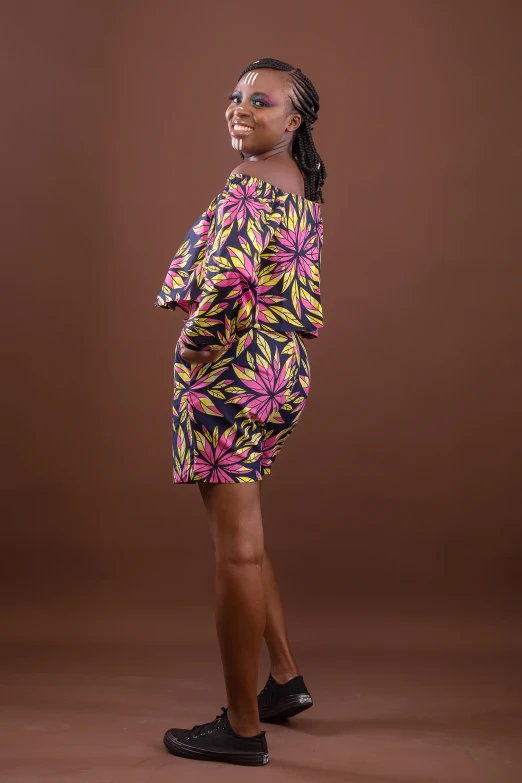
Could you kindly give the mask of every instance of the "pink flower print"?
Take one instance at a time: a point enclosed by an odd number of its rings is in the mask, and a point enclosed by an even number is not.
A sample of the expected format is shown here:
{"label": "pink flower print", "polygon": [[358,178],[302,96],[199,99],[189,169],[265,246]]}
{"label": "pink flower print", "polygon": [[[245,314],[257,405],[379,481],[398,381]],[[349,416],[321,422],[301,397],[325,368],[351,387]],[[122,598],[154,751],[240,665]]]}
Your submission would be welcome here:
{"label": "pink flower print", "polygon": [[251,311],[255,308],[256,298],[256,279],[252,256],[247,249],[248,243],[241,243],[246,252],[230,246],[227,250],[233,264],[232,268],[222,266],[220,272],[213,276],[212,281],[216,287],[224,287],[233,289],[227,294],[226,299],[233,299],[237,307],[237,330],[239,331],[247,325]]}
{"label": "pink flower print", "polygon": [[288,427],[277,435],[270,435],[262,440],[262,451],[261,462],[262,468],[270,467],[272,461],[281,448],[282,444],[280,442],[286,435],[289,429]]}
{"label": "pink flower print", "polygon": [[309,376],[303,375],[299,375],[299,379],[301,384],[302,389],[302,393],[296,398],[294,409],[294,417],[301,413],[304,408],[309,394],[310,380]]}
{"label": "pink flower print", "polygon": [[263,286],[259,285],[257,289],[258,320],[267,323],[277,323],[278,319],[271,311],[272,307],[286,301],[286,297],[268,293],[266,293],[272,290],[272,286]]}
{"label": "pink flower print", "polygon": [[204,253],[197,249],[206,247],[208,239],[211,213],[205,213],[205,215],[193,226],[186,239],[177,251],[171,262],[164,284],[171,288],[178,288],[186,283],[190,274],[200,274]]}
{"label": "pink flower print", "polygon": [[[289,223],[289,227],[278,229],[279,247],[273,260],[278,264],[280,270],[284,272],[286,277],[283,289],[284,291],[296,275],[302,279],[303,284],[307,278],[314,276],[314,266],[317,262],[319,255],[319,250],[316,240],[317,238],[312,225],[308,224],[306,212],[304,210],[299,221],[295,219]],[[292,204],[290,210],[294,209]]]}
{"label": "pink flower print", "polygon": [[[190,444],[192,439],[190,428],[186,434],[182,427],[178,425],[176,437],[176,450],[174,455],[173,476],[174,483],[186,483],[189,479],[190,462],[189,457]],[[189,441],[189,446],[187,449],[187,441]]]}
{"label": "pink flower print", "polygon": [[164,286],[167,286],[172,289],[183,286],[188,278],[188,274],[184,269],[185,266],[191,255],[189,246],[186,252],[182,255],[175,256],[171,263],[164,282]]}
{"label": "pink flower print", "polygon": [[321,246],[322,244],[323,236],[323,232],[324,228],[323,223],[321,219],[320,218],[316,225],[316,227],[318,238],[318,245]]}
{"label": "pink flower print", "polygon": [[[212,370],[208,373],[205,366],[192,365],[190,370],[184,364],[176,364],[176,377],[177,387],[176,396],[180,403],[187,407],[188,415],[192,421],[196,421],[194,410],[218,417],[223,415],[216,407],[212,400],[204,391],[215,382],[226,369],[226,367]],[[232,381],[220,382],[220,385],[229,385]]]}
{"label": "pink flower print", "polygon": [[[288,396],[286,409],[292,409],[293,425],[294,427],[304,407],[309,394],[310,384],[309,366],[307,360],[300,362],[296,362],[295,369],[295,375],[291,382],[292,393]],[[301,372],[298,370],[302,368]]]}
{"label": "pink flower print", "polygon": [[223,221],[222,225],[226,226],[237,220],[238,229],[241,229],[247,217],[251,217],[254,221],[258,221],[262,213],[271,211],[271,205],[259,195],[257,185],[251,181],[245,184],[238,184],[230,188],[225,199],[220,206],[220,212],[223,216]]}
{"label": "pink flower print", "polygon": [[195,432],[198,449],[194,465],[196,478],[212,483],[229,483],[235,481],[234,475],[248,472],[252,469],[243,463],[248,455],[249,447],[247,446],[237,449],[232,448],[236,433],[236,426],[232,425],[229,429],[222,433],[218,440],[218,428],[216,427],[212,435],[203,425],[203,433]]}
{"label": "pink flower print", "polygon": [[293,364],[293,357],[289,358],[287,362],[281,367],[279,354],[276,349],[273,362],[265,362],[261,364],[258,356],[258,364],[255,372],[249,368],[232,365],[238,377],[248,389],[232,397],[229,402],[245,406],[245,410],[262,422],[271,421],[283,422],[279,409],[286,402],[289,394],[288,383]]}

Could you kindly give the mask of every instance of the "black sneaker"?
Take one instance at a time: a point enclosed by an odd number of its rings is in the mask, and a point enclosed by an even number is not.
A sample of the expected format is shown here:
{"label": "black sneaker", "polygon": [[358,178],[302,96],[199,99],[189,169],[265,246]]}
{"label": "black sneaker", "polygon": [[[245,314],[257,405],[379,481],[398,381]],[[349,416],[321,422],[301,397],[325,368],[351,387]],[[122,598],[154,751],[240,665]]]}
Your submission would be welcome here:
{"label": "black sneaker", "polygon": [[309,708],[314,704],[312,698],[306,686],[302,675],[298,675],[284,684],[279,684],[270,673],[266,684],[258,696],[259,715],[261,720],[265,722],[289,718]]}
{"label": "black sneaker", "polygon": [[216,717],[214,721],[196,725],[189,729],[172,728],[165,733],[163,742],[167,750],[174,755],[192,759],[215,761],[219,761],[248,766],[255,766],[267,764],[270,759],[264,730],[253,736],[240,736],[231,727],[227,713],[227,708],[222,707],[222,714]]}

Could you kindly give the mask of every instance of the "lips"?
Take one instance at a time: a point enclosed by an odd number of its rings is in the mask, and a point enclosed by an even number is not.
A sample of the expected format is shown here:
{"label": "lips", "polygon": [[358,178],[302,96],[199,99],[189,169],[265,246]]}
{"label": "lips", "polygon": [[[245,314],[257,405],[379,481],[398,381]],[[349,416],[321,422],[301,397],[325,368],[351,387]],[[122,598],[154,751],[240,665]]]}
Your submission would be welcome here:
{"label": "lips", "polygon": [[231,122],[231,135],[238,137],[243,137],[250,134],[254,129],[250,126],[245,123],[239,122]]}

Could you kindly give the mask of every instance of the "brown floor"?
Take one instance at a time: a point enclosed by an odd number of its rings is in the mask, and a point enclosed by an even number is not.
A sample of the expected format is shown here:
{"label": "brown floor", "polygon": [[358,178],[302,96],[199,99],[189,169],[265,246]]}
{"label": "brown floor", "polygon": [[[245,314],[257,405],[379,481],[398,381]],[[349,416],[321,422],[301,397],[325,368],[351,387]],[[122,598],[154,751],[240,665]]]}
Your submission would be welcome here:
{"label": "brown floor", "polygon": [[[160,743],[164,730],[172,726],[189,726],[214,718],[225,703],[218,650],[210,614],[192,622],[198,630],[190,644],[155,643],[139,645],[131,641],[117,645],[108,642],[38,645],[13,641],[3,648],[2,659],[0,735],[2,739],[0,783],[141,783],[183,781],[241,781],[247,780],[375,783],[518,783],[522,780],[522,730],[520,644],[511,623],[491,625],[470,622],[415,619],[398,624],[397,619],[350,620],[326,616],[302,623],[292,620],[294,648],[315,703],[311,710],[281,726],[264,725],[272,761],[261,769],[179,759],[168,754]],[[263,651],[259,682],[263,685],[268,672],[268,657]]]}

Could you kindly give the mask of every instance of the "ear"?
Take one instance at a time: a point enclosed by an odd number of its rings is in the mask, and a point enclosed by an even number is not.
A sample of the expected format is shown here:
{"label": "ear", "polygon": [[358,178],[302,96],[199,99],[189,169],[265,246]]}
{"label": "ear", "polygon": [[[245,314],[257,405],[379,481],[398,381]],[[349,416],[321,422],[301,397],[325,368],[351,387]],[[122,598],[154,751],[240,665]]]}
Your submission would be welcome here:
{"label": "ear", "polygon": [[286,130],[291,131],[296,131],[299,127],[301,125],[302,119],[301,115],[299,113],[295,113],[290,115],[287,120],[287,125]]}

